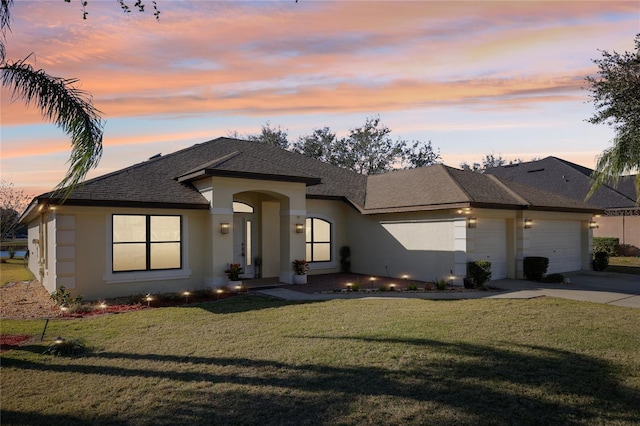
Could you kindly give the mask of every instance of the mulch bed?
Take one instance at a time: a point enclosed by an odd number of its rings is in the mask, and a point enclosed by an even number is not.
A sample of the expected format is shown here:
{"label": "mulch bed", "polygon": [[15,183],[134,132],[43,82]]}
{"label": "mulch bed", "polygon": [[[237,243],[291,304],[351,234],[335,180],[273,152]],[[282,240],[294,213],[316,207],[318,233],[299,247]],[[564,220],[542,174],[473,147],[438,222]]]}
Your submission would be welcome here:
{"label": "mulch bed", "polygon": [[0,335],[0,353],[19,347],[22,344],[30,340],[33,336],[25,335]]}

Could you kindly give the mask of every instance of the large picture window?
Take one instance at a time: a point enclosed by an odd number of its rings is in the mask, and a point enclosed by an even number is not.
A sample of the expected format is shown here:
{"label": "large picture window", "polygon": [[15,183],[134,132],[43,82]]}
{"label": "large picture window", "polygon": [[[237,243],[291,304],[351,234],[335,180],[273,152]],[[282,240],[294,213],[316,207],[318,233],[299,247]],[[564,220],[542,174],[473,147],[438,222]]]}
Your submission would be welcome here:
{"label": "large picture window", "polygon": [[112,234],[113,272],[179,269],[182,267],[182,242],[181,238],[182,220],[181,216],[129,215],[112,215]]}
{"label": "large picture window", "polygon": [[318,218],[306,218],[306,259],[310,262],[327,262],[331,261],[331,223],[325,220]]}

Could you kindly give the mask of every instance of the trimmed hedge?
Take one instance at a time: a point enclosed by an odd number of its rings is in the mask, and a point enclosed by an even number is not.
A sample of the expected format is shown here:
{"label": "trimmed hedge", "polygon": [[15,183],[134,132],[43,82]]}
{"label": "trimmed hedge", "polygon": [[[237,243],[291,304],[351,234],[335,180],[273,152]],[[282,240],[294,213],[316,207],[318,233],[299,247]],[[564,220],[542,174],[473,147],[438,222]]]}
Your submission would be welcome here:
{"label": "trimmed hedge", "polygon": [[533,257],[525,257],[523,264],[524,273],[525,277],[529,280],[536,281],[540,281],[546,273],[548,268],[549,260],[547,257]]}
{"label": "trimmed hedge", "polygon": [[620,247],[619,242],[619,238],[609,237],[593,237],[593,253],[602,252],[606,252],[610,256],[615,256],[618,254]]}
{"label": "trimmed hedge", "polygon": [[475,287],[478,288],[483,286],[486,281],[490,280],[491,276],[491,262],[487,261],[480,261],[467,262],[467,276],[473,278]]}

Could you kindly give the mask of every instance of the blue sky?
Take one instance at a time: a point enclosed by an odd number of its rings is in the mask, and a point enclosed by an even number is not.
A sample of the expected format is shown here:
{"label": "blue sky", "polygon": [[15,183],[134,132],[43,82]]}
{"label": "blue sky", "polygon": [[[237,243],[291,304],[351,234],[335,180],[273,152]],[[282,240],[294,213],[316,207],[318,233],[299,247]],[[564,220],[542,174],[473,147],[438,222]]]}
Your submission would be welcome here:
{"label": "blue sky", "polygon": [[[134,164],[160,152],[164,154],[230,133],[253,134],[267,121],[288,131],[291,141],[326,125],[341,136],[364,123],[367,117],[378,115],[396,138],[429,141],[439,150],[445,163],[458,168],[462,161],[471,163],[490,153],[509,159],[556,156],[593,168],[597,155],[608,146],[613,134],[609,128],[584,122],[594,111],[583,78],[597,70],[591,60],[601,57],[598,50],[632,51],[634,35],[640,31],[640,1],[495,1],[411,1],[407,2],[331,1],[203,1],[181,2],[157,0],[162,16],[158,23],[149,12],[124,15],[115,0],[88,0],[88,19],[83,21],[80,1],[18,1],[14,3],[12,31],[7,38],[7,58],[20,60],[34,51],[35,66],[55,76],[80,79],[79,87],[91,93],[96,107],[105,113],[104,157],[90,178]],[[0,165],[3,179],[33,195],[52,189],[65,175],[70,142],[59,128],[43,122],[36,111],[16,102],[2,89]]]}

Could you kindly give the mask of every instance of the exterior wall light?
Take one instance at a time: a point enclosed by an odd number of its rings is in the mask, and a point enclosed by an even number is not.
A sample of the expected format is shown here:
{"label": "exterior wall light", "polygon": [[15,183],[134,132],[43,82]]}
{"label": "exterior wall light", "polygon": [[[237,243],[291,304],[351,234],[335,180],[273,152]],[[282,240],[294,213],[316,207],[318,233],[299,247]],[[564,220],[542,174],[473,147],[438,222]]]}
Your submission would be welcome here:
{"label": "exterior wall light", "polygon": [[596,221],[592,220],[590,220],[588,225],[590,229],[595,229],[599,228],[598,223]]}
{"label": "exterior wall light", "polygon": [[469,217],[467,220],[468,228],[476,228],[477,220],[475,217]]}
{"label": "exterior wall light", "polygon": [[223,234],[227,234],[229,233],[230,225],[229,223],[220,223],[220,233]]}
{"label": "exterior wall light", "polygon": [[300,223],[296,223],[295,226],[295,232],[298,233],[303,233],[305,228],[304,224]]}
{"label": "exterior wall light", "polygon": [[525,229],[529,229],[532,228],[533,224],[533,221],[530,219],[525,218],[524,221],[524,227]]}

